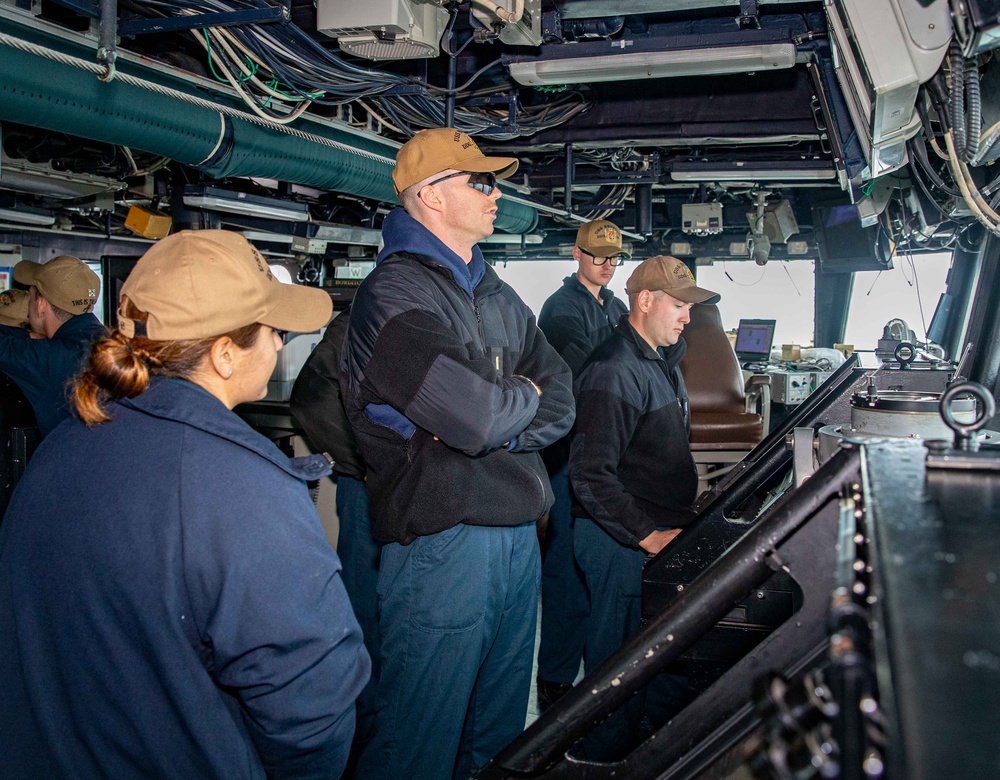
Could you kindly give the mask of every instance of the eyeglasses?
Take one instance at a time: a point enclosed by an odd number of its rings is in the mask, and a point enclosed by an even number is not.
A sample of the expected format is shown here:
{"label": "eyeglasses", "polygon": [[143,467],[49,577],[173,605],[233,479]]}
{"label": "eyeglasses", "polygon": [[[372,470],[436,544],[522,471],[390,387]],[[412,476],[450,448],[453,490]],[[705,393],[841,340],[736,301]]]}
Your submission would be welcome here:
{"label": "eyeglasses", "polygon": [[607,262],[613,267],[617,267],[623,264],[628,258],[626,255],[622,254],[614,255],[606,257],[599,257],[588,251],[580,248],[581,253],[588,255],[592,258],[593,264],[599,266],[603,265]]}
{"label": "eyeglasses", "polygon": [[274,334],[283,342],[284,342],[286,336],[288,335],[289,331],[276,329],[272,329]]}
{"label": "eyeglasses", "polygon": [[469,179],[466,183],[468,186],[479,191],[488,196],[493,192],[497,185],[496,175],[491,172],[473,172],[462,171],[450,174],[429,182],[426,186],[434,185],[449,179],[468,175]]}

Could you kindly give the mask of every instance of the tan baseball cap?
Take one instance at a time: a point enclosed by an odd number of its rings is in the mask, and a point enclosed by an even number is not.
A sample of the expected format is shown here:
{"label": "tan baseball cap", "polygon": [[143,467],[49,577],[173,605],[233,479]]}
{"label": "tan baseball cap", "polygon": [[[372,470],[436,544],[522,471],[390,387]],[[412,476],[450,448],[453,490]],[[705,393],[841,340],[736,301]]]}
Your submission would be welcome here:
{"label": "tan baseball cap", "polygon": [[518,162],[517,158],[499,157],[486,157],[469,135],[451,128],[423,129],[401,147],[397,154],[392,176],[395,190],[397,195],[411,186],[433,175],[450,169],[471,172],[493,172],[499,180],[508,178],[517,170]]}
{"label": "tan baseball cap", "polygon": [[[222,230],[188,230],[167,236],[156,244],[139,260],[122,287],[117,328],[127,337],[139,336],[157,340],[183,340],[215,337],[255,323],[281,330],[307,332],[318,330],[328,322],[332,314],[332,300],[325,290],[277,281],[259,252],[240,234]],[[149,316],[145,322],[134,320],[124,315],[124,298]]]}
{"label": "tan baseball cap", "polygon": [[100,289],[100,277],[77,257],[61,255],[43,264],[22,259],[14,268],[13,275],[14,280],[24,285],[36,287],[39,294],[47,300],[50,304],[75,315],[83,314],[93,311]]}
{"label": "tan baseball cap", "polygon": [[643,290],[662,291],[681,301],[689,303],[717,303],[722,297],[717,293],[698,287],[690,270],[683,262],[671,256],[656,256],[645,260],[636,267],[626,284],[626,291],[630,296]]}
{"label": "tan baseball cap", "polygon": [[631,258],[631,254],[622,250],[622,237],[620,229],[612,222],[605,220],[595,220],[584,224],[579,228],[576,239],[576,246],[596,257],[607,257],[615,255],[624,255],[626,259]]}
{"label": "tan baseball cap", "polygon": [[15,327],[22,327],[29,321],[28,306],[29,293],[23,290],[13,289],[0,293],[0,324]]}

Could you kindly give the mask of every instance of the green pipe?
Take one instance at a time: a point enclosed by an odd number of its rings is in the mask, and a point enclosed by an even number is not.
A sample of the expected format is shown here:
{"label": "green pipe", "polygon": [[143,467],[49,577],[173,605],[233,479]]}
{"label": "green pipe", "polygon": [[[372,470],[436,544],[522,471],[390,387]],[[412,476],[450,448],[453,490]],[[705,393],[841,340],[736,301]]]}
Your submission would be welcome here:
{"label": "green pipe", "polygon": [[[0,119],[106,143],[138,149],[183,163],[216,178],[234,176],[267,178],[392,203],[397,201],[391,183],[391,167],[383,162],[255,124],[118,81],[103,84],[93,73],[5,46],[0,55]],[[302,119],[294,127],[305,132],[389,158],[395,156],[395,147]],[[495,228],[508,233],[529,233],[537,223],[537,212],[529,207],[500,199]],[[151,71],[141,75],[149,80]]]}

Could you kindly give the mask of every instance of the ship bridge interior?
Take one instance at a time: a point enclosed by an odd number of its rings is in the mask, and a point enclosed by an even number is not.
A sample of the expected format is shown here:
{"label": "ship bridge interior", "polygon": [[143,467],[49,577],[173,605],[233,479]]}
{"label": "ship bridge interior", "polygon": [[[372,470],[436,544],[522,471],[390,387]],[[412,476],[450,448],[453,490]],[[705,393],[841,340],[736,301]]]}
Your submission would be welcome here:
{"label": "ship bridge interior", "polygon": [[[0,289],[17,262],[73,254],[102,274],[105,323],[111,323],[117,291],[135,262],[159,237],[185,229],[221,228],[242,232],[289,281],[325,288],[342,309],[375,262],[384,217],[399,204],[390,178],[397,149],[422,128],[454,127],[471,135],[486,154],[517,157],[517,173],[501,183],[494,233],[479,244],[489,263],[568,260],[579,225],[601,217],[617,223],[633,260],[672,254],[696,272],[712,263],[812,262],[815,281],[812,345],[829,349],[842,342],[856,273],[889,270],[905,256],[947,252],[952,263],[923,344],[901,323],[885,329],[875,370],[853,355],[786,409],[699,500],[697,520],[643,570],[643,630],[478,773],[480,778],[740,778],[846,778],[996,777],[1000,759],[991,729],[999,698],[996,589],[997,399],[1000,370],[1000,172],[1000,1],[986,0],[193,0],[0,0]],[[695,668],[705,683],[703,695],[621,765],[600,767],[575,761],[572,747],[591,727],[676,662]],[[915,440],[840,445],[864,426],[919,411],[944,439],[930,452]],[[975,422],[938,425],[943,396],[964,379],[961,392]],[[270,435],[291,425],[285,412],[247,410],[243,417]],[[969,443],[985,427],[983,451]],[[295,375],[279,363],[285,387]]]}
{"label": "ship bridge interior", "polygon": [[85,256],[134,254],[167,230],[220,226],[244,231],[271,257],[292,261],[306,283],[331,284],[338,267],[372,260],[382,217],[396,204],[389,174],[398,145],[424,127],[453,126],[474,136],[486,152],[518,157],[520,168],[505,184],[495,231],[483,250],[491,260],[560,259],[581,221],[605,216],[621,226],[633,257],[672,254],[694,266],[719,258],[733,261],[814,260],[828,301],[817,301],[816,344],[835,343],[839,322],[823,312],[843,308],[844,280],[856,271],[891,267],[894,254],[971,247],[1000,225],[990,165],[1000,151],[992,43],[995,31],[977,3],[748,0],[371,0],[207,0],[195,3],[74,0],[2,0],[0,7],[3,83],[0,104],[0,224],[6,243],[23,247],[60,244]]}

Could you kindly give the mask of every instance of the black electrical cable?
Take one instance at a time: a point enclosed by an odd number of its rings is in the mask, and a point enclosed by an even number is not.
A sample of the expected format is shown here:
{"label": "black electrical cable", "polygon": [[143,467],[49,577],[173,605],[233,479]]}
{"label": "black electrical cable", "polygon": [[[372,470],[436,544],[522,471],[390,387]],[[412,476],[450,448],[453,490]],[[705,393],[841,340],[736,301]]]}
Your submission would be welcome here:
{"label": "black electrical cable", "polygon": [[[232,26],[218,33],[230,36],[261,62],[259,77],[270,89],[286,94],[293,100],[309,100],[316,105],[335,107],[360,99],[372,100],[372,109],[381,112],[408,135],[423,127],[440,126],[444,119],[442,95],[454,94],[469,98],[467,91],[473,82],[498,64],[495,60],[480,69],[462,85],[452,90],[436,86],[417,78],[361,67],[325,48],[294,24]],[[544,104],[526,107],[517,102],[512,124],[509,116],[498,119],[502,112],[493,106],[461,106],[456,110],[454,124],[458,129],[498,137],[532,134],[564,123],[592,105],[578,90],[573,90],[572,97],[543,95]],[[198,0],[183,4],[169,0],[123,0],[122,4],[144,15],[189,15],[192,11],[200,13],[222,12],[270,7],[266,0]],[[244,97],[260,110],[279,118],[283,116],[273,103],[274,97],[256,85],[245,84]],[[211,51],[234,75],[243,71],[244,65],[235,63],[216,45]],[[386,94],[396,87],[422,87],[424,93]],[[510,87],[501,85],[489,88],[499,92]]]}
{"label": "black electrical cable", "polygon": [[966,110],[966,146],[964,158],[966,162],[973,162],[979,150],[981,129],[981,98],[978,65],[974,57],[965,61],[964,73]]}
{"label": "black electrical cable", "polygon": [[952,128],[952,139],[956,154],[960,158],[964,159],[966,151],[966,125],[964,92],[965,80],[965,66],[960,44],[956,41],[951,44],[949,51],[949,112]]}

